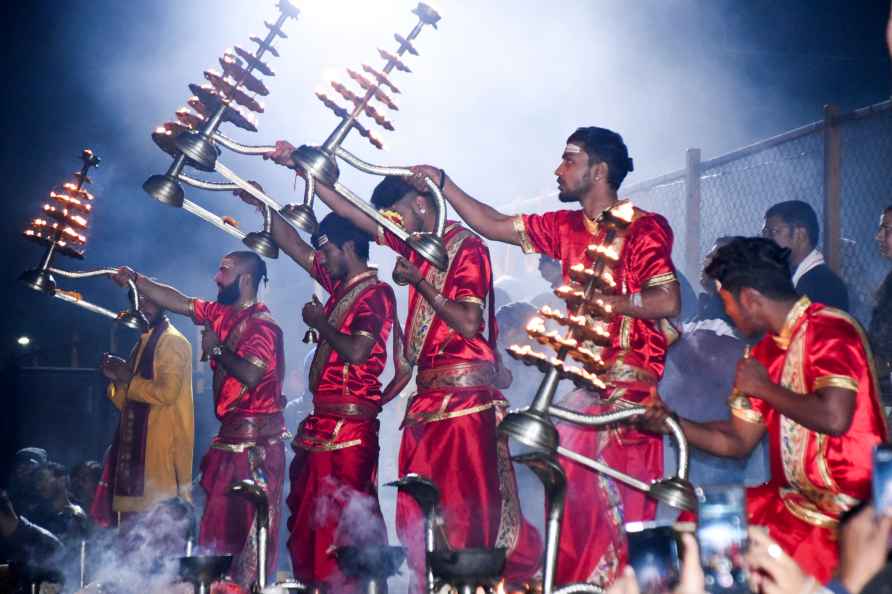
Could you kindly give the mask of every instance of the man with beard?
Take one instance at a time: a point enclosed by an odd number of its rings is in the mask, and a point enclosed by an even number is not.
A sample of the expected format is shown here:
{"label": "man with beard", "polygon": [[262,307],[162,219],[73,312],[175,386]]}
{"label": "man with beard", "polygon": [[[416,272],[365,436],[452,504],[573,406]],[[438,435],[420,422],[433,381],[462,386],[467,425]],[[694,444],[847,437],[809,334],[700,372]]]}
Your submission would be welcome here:
{"label": "man with beard", "polygon": [[[266,264],[254,252],[236,251],[225,256],[214,279],[219,289],[216,302],[187,297],[171,287],[155,282],[125,267],[119,269],[114,278],[121,285],[133,279],[141,294],[171,312],[190,316],[197,325],[203,325],[202,348],[212,367],[215,412],[222,425],[201,465],[201,485],[208,496],[200,525],[199,544],[217,553],[236,555],[229,576],[247,589],[256,578],[254,505],[244,498],[230,495],[229,488],[235,482],[250,478],[264,487],[269,503],[271,526],[277,526],[284,472],[284,441],[289,437],[282,414],[285,403],[282,388],[284,373],[284,352],[282,332],[271,316],[267,307],[257,300],[259,283],[266,278]],[[268,570],[272,575],[277,561],[277,530],[270,530],[268,548]]]}
{"label": "man with beard", "polygon": [[[439,179],[446,199],[475,231],[489,239],[521,246],[525,253],[539,253],[560,260],[566,283],[572,266],[592,267],[589,245],[615,253],[617,258],[605,266],[616,286],[598,297],[613,311],[606,323],[611,343],[604,348],[588,345],[609,367],[601,378],[609,387],[602,394],[579,389],[563,397],[560,405],[587,414],[600,414],[618,405],[638,404],[652,395],[663,372],[666,351],[675,333],[666,319],[676,316],[680,309],[679,287],[671,257],[673,234],[664,217],[632,207],[630,202],[619,199],[617,191],[633,165],[621,135],[600,127],[578,128],[568,139],[556,172],[562,203],[580,203],[581,209],[517,215],[506,215],[468,195],[440,170],[429,166],[414,166],[415,173]],[[640,491],[610,482],[607,478],[565,458],[560,460],[568,480],[555,583],[584,581],[605,584],[613,580],[624,563],[625,547],[615,489],[620,489],[624,521],[653,519],[657,505]],[[599,457],[622,472],[649,483],[662,474],[662,438],[625,426],[603,430],[559,423],[560,445],[592,457]],[[608,226],[602,222],[607,215],[629,221],[608,244]]]}
{"label": "man with beard", "polygon": [[119,427],[106,457],[101,479],[90,510],[92,518],[103,527],[131,525],[137,514],[144,514],[160,501],[179,496],[188,500],[190,496],[194,439],[192,379],[192,351],[190,343],[169,321],[163,308],[149,298],[140,299],[140,310],[150,325],[134,347],[128,360],[107,353],[103,356],[100,368],[103,375],[109,382],[108,397],[120,413]]}
{"label": "man with beard", "polygon": [[[358,582],[341,574],[333,548],[387,544],[386,530],[377,495],[379,413],[387,400],[382,397],[379,378],[387,362],[386,342],[396,316],[396,303],[392,288],[378,279],[377,270],[368,265],[370,236],[343,217],[330,213],[321,222],[310,247],[279,215],[274,215],[272,230],[275,243],[331,295],[323,307],[315,297],[303,307],[303,320],[320,335],[309,373],[309,386],[313,396],[313,412],[301,422],[293,443],[295,458],[290,467],[289,520],[289,549],[296,579],[335,592],[356,590]],[[247,203],[258,205],[246,192],[237,193]]]}
{"label": "man with beard", "polygon": [[[449,263],[442,273],[332,189],[317,183],[317,194],[331,209],[400,254],[393,274],[395,282],[410,286],[404,349],[395,379],[385,391],[385,399],[397,394],[408,384],[415,364],[419,369],[416,381],[418,391],[407,404],[398,464],[400,477],[413,472],[429,478],[439,487],[447,541],[453,549],[506,547],[508,555],[504,575],[510,581],[526,581],[536,573],[541,552],[541,539],[520,514],[515,477],[505,441],[498,438],[496,428],[508,403],[495,386],[498,373],[491,265],[487,248],[481,239],[454,221],[447,222],[444,238]],[[437,212],[429,194],[421,192],[401,178],[388,176],[373,190],[372,205],[397,221],[409,232],[433,231]],[[416,593],[424,582],[424,543],[421,510],[411,497],[401,492],[397,504],[397,534],[407,548],[408,562],[412,572],[412,591]],[[291,145],[281,140],[268,158],[293,168]],[[489,326],[489,338],[483,336],[484,327]],[[489,303],[489,317],[483,317]]]}
{"label": "man with beard", "polygon": [[[767,527],[772,538],[806,571],[825,583],[830,578],[838,562],[838,526],[842,516],[870,496],[873,447],[885,441],[885,423],[866,339],[860,325],[843,312],[797,295],[788,270],[789,251],[764,238],[738,238],[717,250],[705,271],[716,283],[726,311],[740,332],[749,337],[762,336],[749,357],[739,360],[729,404],[733,415],[729,421],[697,422],[681,419],[681,425],[691,445],[720,456],[743,457],[750,453],[763,435],[768,434],[772,478],[767,484],[747,490],[748,523]],[[658,431],[671,411],[656,402],[648,413],[647,426]]]}

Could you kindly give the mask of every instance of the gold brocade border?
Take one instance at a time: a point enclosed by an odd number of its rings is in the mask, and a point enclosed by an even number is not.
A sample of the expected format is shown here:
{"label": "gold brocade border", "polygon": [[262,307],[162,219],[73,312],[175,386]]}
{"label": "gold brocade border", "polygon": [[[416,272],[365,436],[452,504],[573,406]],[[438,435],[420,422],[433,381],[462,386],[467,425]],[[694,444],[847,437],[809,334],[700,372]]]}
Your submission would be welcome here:
{"label": "gold brocade border", "polygon": [[[406,358],[410,364],[414,365],[422,349],[434,320],[436,313],[433,307],[420,293],[416,291],[414,297],[416,305],[413,309],[410,304],[410,317],[406,322],[405,347]],[[442,293],[443,287],[450,272],[454,258],[466,238],[474,236],[471,232],[465,229],[459,229],[446,240],[448,265],[443,272],[430,264],[424,278],[438,293]],[[454,223],[444,230],[444,237],[450,233],[458,224]]]}
{"label": "gold brocade border", "polygon": [[813,389],[817,390],[828,387],[840,388],[857,392],[858,388],[858,383],[854,378],[847,376],[824,376],[816,379],[813,384]]}
{"label": "gold brocade border", "polygon": [[839,521],[831,517],[818,511],[814,508],[805,506],[794,500],[792,490],[780,489],[780,496],[785,506],[793,515],[809,524],[823,528],[830,529],[835,529],[838,525]]}
{"label": "gold brocade border", "polygon": [[642,289],[652,288],[658,286],[675,282],[678,282],[674,272],[669,272],[654,276],[642,283]]}
{"label": "gold brocade border", "polygon": [[294,441],[293,446],[311,452],[326,452],[339,450],[362,445],[362,439],[355,439],[339,443],[319,442],[318,445],[307,445]]}
{"label": "gold brocade border", "polygon": [[253,355],[249,355],[245,360],[255,366],[265,371],[267,367],[266,362],[259,358]]}
{"label": "gold brocade border", "polygon": [[408,413],[403,422],[403,426],[443,421],[479,413],[495,407],[508,407],[507,401],[501,400],[488,403],[457,411],[447,412],[445,410],[452,396],[451,394],[444,397],[443,403],[439,411],[434,413],[418,413],[414,414]]}
{"label": "gold brocade border", "polygon": [[210,446],[211,448],[232,453],[242,453],[252,448],[272,445],[275,443],[291,440],[293,437],[290,432],[286,431],[281,434],[264,440],[259,442],[255,441],[242,442],[238,443],[230,443],[214,440]]}
{"label": "gold brocade border", "polygon": [[[337,303],[328,317],[329,323],[336,328],[340,327],[359,295],[363,292],[372,284],[378,281],[377,276],[377,270],[373,269],[359,275],[351,280],[354,285],[346,287],[346,292],[339,298]],[[312,392],[316,391],[323,371],[333,348],[329,341],[321,341],[318,345],[311,364],[309,375],[309,385]]]}
{"label": "gold brocade border", "polygon": [[[501,500],[501,511],[495,546],[506,548],[509,555],[514,551],[518,542],[522,523],[520,505],[517,489],[516,478],[510,458],[510,453],[506,436],[499,435],[497,439],[497,469],[499,481]],[[496,427],[504,417],[504,412],[497,410],[496,415]]]}
{"label": "gold brocade border", "polygon": [[729,400],[729,406],[732,414],[737,417],[749,423],[764,424],[764,419],[762,414],[752,408],[747,397],[741,394]]}
{"label": "gold brocade border", "polygon": [[485,305],[483,300],[473,296],[467,296],[461,297],[456,299],[457,302],[465,302],[474,304],[479,305],[482,309]]}
{"label": "gold brocade border", "polygon": [[514,231],[518,234],[520,241],[520,246],[523,253],[528,254],[538,253],[530,241],[526,231],[523,215],[518,215],[513,218],[512,223]]}
{"label": "gold brocade border", "polygon": [[483,362],[469,362],[427,369],[420,371],[417,376],[416,381],[417,388],[421,390],[458,387],[465,388],[491,385],[497,377],[497,371],[493,363]]}

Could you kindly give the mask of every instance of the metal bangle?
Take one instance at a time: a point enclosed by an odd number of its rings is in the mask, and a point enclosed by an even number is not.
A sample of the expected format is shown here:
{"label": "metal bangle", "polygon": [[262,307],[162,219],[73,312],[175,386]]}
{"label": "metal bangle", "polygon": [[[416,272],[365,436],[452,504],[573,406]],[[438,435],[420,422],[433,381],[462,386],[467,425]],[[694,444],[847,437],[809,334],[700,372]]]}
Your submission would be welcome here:
{"label": "metal bangle", "polygon": [[446,175],[445,170],[441,168],[439,171],[440,173],[440,177],[438,185],[439,189],[442,190],[444,189],[446,179]]}

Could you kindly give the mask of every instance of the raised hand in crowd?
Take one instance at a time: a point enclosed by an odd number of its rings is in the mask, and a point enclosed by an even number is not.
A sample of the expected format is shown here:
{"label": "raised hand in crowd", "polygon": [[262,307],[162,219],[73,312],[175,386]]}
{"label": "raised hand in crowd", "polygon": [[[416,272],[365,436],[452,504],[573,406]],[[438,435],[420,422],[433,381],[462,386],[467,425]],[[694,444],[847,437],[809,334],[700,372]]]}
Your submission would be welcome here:
{"label": "raised hand in crowd", "polygon": [[869,504],[842,523],[840,531],[839,542],[840,561],[837,573],[839,582],[852,594],[859,594],[867,584],[886,564],[890,534],[892,534],[892,517],[877,517],[875,508]]}
{"label": "raised hand in crowd", "polygon": [[818,591],[819,584],[815,578],[805,573],[793,559],[783,551],[779,545],[768,535],[766,530],[757,526],[751,526],[749,530],[749,546],[746,556],[750,577],[750,586],[753,592],[764,594],[784,594],[793,593],[810,594]]}

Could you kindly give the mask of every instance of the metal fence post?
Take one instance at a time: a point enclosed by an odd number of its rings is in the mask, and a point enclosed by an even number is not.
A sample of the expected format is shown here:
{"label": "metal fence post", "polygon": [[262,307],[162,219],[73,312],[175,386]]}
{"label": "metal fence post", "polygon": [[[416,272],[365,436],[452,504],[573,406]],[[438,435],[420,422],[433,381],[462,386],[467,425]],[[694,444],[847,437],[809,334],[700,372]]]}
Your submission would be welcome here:
{"label": "metal fence post", "polygon": [[686,276],[694,284],[699,277],[699,270],[701,263],[700,245],[701,229],[701,179],[700,175],[701,165],[701,150],[697,148],[687,149],[686,156],[685,183],[686,209],[685,240],[685,263],[684,268]]}
{"label": "metal fence post", "polygon": [[823,242],[823,249],[825,260],[830,268],[839,274],[841,270],[842,259],[841,249],[842,245],[841,224],[841,132],[838,122],[839,110],[835,105],[826,105],[824,109],[824,128],[823,132],[824,146],[824,167]]}

